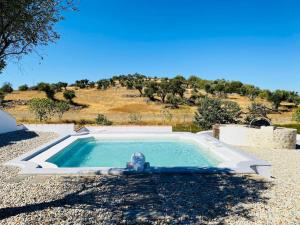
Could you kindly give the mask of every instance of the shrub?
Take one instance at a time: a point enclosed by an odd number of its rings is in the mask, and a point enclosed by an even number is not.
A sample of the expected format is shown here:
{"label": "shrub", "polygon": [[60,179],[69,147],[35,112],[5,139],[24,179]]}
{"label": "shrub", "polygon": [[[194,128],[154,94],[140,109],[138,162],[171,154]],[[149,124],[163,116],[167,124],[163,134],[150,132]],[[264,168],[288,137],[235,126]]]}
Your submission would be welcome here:
{"label": "shrub", "polygon": [[96,124],[101,125],[112,125],[112,121],[108,120],[106,116],[102,114],[98,114],[96,118]]}
{"label": "shrub", "polygon": [[293,118],[292,119],[297,122],[300,122],[300,108],[298,108],[294,110],[293,114]]}
{"label": "shrub", "polygon": [[13,92],[13,89],[11,84],[9,83],[4,83],[0,89],[5,93],[9,93]]}
{"label": "shrub", "polygon": [[196,120],[194,121],[200,128],[207,129],[211,129],[214,124],[221,124],[238,123],[241,112],[241,110],[238,104],[234,102],[228,101],[222,101],[222,100],[205,97],[205,98],[199,100],[199,106],[194,119]]}
{"label": "shrub", "polygon": [[73,101],[73,98],[77,97],[76,96],[75,91],[73,90],[65,90],[63,94],[64,98],[70,103],[74,102]]}
{"label": "shrub", "polygon": [[21,91],[27,91],[29,89],[28,85],[24,84],[24,85],[19,86],[18,90]]}
{"label": "shrub", "polygon": [[55,111],[61,121],[61,119],[64,113],[68,111],[70,108],[69,104],[67,102],[63,101],[58,101],[60,102],[56,102],[54,108],[55,106]]}
{"label": "shrub", "polygon": [[248,112],[246,117],[245,118],[245,122],[246,124],[250,124],[253,119],[261,117],[269,119],[267,113],[268,115],[269,110],[265,105],[258,103],[252,103],[251,106],[248,107]]}
{"label": "shrub", "polygon": [[52,99],[54,99],[55,91],[53,86],[47,83],[42,82],[38,84],[37,87],[39,91],[41,91],[45,92],[45,93],[47,97],[47,98]]}
{"label": "shrub", "polygon": [[174,108],[179,108],[179,104],[181,103],[181,98],[173,94],[168,94],[166,98],[166,103],[171,104],[171,107]]}
{"label": "shrub", "polygon": [[40,121],[45,121],[49,119],[54,115],[55,111],[55,104],[53,100],[44,98],[43,99],[35,98],[29,101],[29,110],[35,114],[36,119],[37,119]]}

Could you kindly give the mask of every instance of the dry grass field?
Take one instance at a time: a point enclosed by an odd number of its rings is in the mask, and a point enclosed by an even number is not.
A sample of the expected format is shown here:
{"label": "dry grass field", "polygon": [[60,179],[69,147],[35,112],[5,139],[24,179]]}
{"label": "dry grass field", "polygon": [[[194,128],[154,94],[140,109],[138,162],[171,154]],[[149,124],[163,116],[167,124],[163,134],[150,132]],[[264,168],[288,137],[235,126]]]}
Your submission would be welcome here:
{"label": "dry grass field", "polygon": [[[106,115],[114,124],[128,124],[134,121],[130,118],[134,115],[141,119],[140,124],[149,124],[153,125],[168,124],[186,124],[192,122],[196,107],[182,106],[178,109],[168,109],[160,102],[151,102],[146,99],[148,98],[139,97],[139,94],[137,90],[127,90],[126,88],[114,87],[104,91],[95,89],[76,89],[76,98],[73,100],[78,104],[87,105],[87,107],[79,110],[71,110],[65,113],[61,121],[59,121],[57,117],[48,122],[66,122],[86,120],[90,121],[94,121],[98,113]],[[32,114],[26,105],[15,105],[14,107],[4,109],[14,116],[15,116],[18,122],[37,122]],[[12,93],[7,95],[5,100],[29,100],[33,98],[41,98],[46,97],[44,92],[34,91],[15,91]],[[291,123],[292,112],[283,112],[280,114],[273,114],[269,116],[274,124],[282,124]],[[251,103],[247,97],[240,96],[236,94],[228,95],[228,100],[235,101],[245,110]],[[63,99],[62,91],[54,96],[58,99]],[[269,106],[271,105],[263,99],[257,99],[257,102],[261,102]],[[172,116],[168,118],[167,114]]]}

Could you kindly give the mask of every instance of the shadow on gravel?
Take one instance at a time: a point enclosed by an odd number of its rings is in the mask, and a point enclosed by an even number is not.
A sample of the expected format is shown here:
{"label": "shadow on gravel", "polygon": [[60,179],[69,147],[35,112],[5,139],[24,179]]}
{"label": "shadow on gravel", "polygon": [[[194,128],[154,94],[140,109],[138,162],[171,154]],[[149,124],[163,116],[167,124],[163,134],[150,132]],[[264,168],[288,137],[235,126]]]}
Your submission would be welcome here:
{"label": "shadow on gravel", "polygon": [[142,175],[95,177],[91,178],[65,178],[64,183],[72,186],[78,190],[68,194],[63,198],[53,201],[0,209],[0,220],[23,213],[28,213],[35,212],[56,207],[79,209],[83,210],[88,217],[96,222],[103,212],[108,212],[112,215],[107,222],[111,224],[120,224],[120,220],[127,224],[147,223],[146,224],[160,221],[169,218],[170,223],[176,222],[180,224],[205,224],[215,219],[219,221],[228,216],[237,215],[252,220],[249,213],[251,209],[244,207],[244,205],[256,203],[260,202],[266,204],[268,199],[261,195],[272,187],[272,183],[262,180],[253,179],[249,176],[239,176],[223,174],[219,175],[214,174],[206,175],[187,174],[183,175]]}
{"label": "shadow on gravel", "polygon": [[16,143],[14,142],[25,140],[34,138],[38,136],[39,135],[34,132],[30,131],[21,130],[19,131],[11,132],[4,134],[0,134],[0,148],[4,146],[10,145]]}

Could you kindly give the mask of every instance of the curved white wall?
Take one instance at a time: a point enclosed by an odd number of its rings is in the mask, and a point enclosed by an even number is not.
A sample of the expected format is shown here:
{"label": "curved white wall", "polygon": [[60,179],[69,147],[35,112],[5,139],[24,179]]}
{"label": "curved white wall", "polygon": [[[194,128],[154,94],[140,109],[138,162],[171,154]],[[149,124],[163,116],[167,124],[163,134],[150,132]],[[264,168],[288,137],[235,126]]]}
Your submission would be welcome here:
{"label": "curved white wall", "polygon": [[0,134],[14,131],[22,129],[22,126],[17,126],[16,121],[12,116],[2,110],[0,110]]}

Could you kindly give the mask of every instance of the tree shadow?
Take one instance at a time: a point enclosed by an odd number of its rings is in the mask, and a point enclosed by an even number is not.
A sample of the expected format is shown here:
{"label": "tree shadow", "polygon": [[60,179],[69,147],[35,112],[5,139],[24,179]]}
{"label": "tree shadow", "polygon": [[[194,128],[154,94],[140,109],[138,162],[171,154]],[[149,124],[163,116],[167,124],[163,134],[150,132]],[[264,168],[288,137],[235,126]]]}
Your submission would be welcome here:
{"label": "tree shadow", "polygon": [[[29,213],[51,208],[57,207],[82,209],[91,217],[88,211],[107,211],[113,214],[116,221],[110,220],[111,224],[118,224],[118,221],[122,221],[126,220],[126,224],[137,224],[146,219],[147,223],[151,223],[159,221],[165,217],[169,217],[170,221],[182,224],[206,224],[213,220],[221,220],[226,217],[236,215],[245,218],[249,220],[253,220],[250,215],[251,207],[244,207],[248,204],[262,203],[266,204],[268,200],[262,194],[272,187],[272,183],[263,180],[255,179],[250,176],[243,176],[223,174],[186,174],[176,175],[172,174],[164,175],[150,175],[97,176],[92,178],[66,178],[64,182],[71,183],[72,186],[77,187],[77,191],[67,194],[63,198],[47,202],[32,204],[16,207],[11,207],[0,209],[0,220],[23,213]],[[98,213],[95,213],[93,219],[97,220]]]}
{"label": "tree shadow", "polygon": [[15,142],[16,142],[20,141],[34,138],[38,136],[38,134],[32,131],[22,130],[18,131],[16,131],[3,134],[0,134],[0,148],[5,146],[15,144]]}

